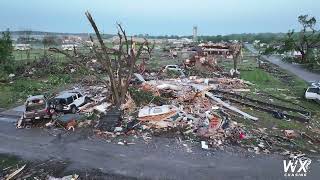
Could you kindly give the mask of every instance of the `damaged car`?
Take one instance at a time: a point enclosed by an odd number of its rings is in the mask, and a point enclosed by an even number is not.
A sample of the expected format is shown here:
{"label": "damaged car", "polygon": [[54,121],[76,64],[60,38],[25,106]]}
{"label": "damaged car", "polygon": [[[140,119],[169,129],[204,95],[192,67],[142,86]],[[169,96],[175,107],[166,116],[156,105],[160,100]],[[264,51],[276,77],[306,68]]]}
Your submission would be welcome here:
{"label": "damaged car", "polygon": [[50,107],[46,98],[44,95],[38,95],[36,96],[31,96],[28,98],[27,99],[25,103],[25,109],[22,116],[22,121],[25,122],[31,122],[37,120],[47,119],[51,119],[54,112],[54,110],[50,108]]}
{"label": "damaged car", "polygon": [[85,104],[89,101],[89,98],[80,92],[78,91],[68,91],[60,93],[57,97],[56,97],[52,100],[52,104],[54,108],[57,112],[70,113],[71,113],[75,114],[80,106],[84,105]]}

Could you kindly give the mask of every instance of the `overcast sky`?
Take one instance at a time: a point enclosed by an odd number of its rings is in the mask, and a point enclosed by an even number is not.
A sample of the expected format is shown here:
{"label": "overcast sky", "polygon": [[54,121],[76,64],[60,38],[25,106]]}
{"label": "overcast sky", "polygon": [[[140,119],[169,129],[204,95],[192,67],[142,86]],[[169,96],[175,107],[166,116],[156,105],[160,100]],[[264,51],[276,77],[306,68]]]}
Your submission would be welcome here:
{"label": "overcast sky", "polygon": [[84,15],[85,11],[89,10],[92,14],[101,30],[105,33],[114,33],[116,29],[115,26],[116,22],[121,22],[130,34],[171,35],[192,35],[192,26],[197,25],[199,30],[199,35],[212,35],[238,33],[277,32],[287,32],[289,29],[298,28],[297,17],[302,14],[309,14],[319,19],[320,15],[320,0],[0,0],[0,31],[9,28],[12,30],[24,30],[28,29],[33,30],[53,32],[92,32],[91,28]]}

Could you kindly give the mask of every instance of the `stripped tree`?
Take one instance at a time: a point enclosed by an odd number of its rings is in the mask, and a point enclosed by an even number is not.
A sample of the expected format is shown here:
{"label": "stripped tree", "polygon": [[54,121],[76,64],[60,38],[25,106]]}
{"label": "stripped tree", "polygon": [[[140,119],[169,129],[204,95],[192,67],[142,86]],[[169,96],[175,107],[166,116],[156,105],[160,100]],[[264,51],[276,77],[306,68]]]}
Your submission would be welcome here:
{"label": "stripped tree", "polygon": [[152,53],[155,47],[155,41],[150,45],[148,41],[145,38],[145,44],[143,46],[143,51],[142,55],[141,60],[142,61],[139,66],[139,73],[144,74],[146,69],[146,61],[151,60],[152,56]]}
{"label": "stripped tree", "polygon": [[234,68],[234,71],[233,76],[237,74],[238,70],[238,63],[240,56],[241,58],[242,50],[242,45],[237,43],[238,44],[235,44],[231,45],[229,49],[233,57],[234,66],[233,70]]}
{"label": "stripped tree", "polygon": [[86,67],[81,61],[82,59],[87,58],[95,57],[102,66],[102,68],[106,73],[109,78],[106,80],[100,76],[102,75],[94,72],[94,75],[104,83],[108,86],[110,86],[111,92],[112,92],[113,104],[118,107],[124,103],[127,92],[128,92],[129,84],[136,67],[135,65],[141,54],[144,46],[148,45],[148,42],[146,41],[136,49],[133,42],[132,37],[129,39],[126,33],[121,24],[117,24],[118,29],[119,45],[117,49],[112,48],[108,48],[105,44],[98,28],[94,20],[89,12],[85,12],[86,16],[90,23],[95,33],[98,42],[96,45],[94,42],[94,38],[90,36],[93,46],[91,50],[92,56],[88,55],[84,55],[80,53],[74,48],[74,53],[72,55],[65,51],[55,48],[50,48],[50,52],[51,51],[64,54],[67,57],[73,62],[79,65],[79,66]]}

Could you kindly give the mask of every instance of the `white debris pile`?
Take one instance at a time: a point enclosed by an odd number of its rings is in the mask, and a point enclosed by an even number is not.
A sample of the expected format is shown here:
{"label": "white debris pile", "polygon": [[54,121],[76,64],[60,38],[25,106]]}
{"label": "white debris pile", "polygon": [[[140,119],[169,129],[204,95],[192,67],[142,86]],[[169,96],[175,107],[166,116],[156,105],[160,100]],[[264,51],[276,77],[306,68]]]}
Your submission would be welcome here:
{"label": "white debris pile", "polygon": [[90,100],[88,103],[83,106],[79,108],[80,112],[89,113],[93,113],[91,112],[97,111],[100,113],[105,113],[109,106],[110,107],[111,106],[110,99],[111,95],[108,89],[102,85],[96,85],[94,86],[83,86],[79,89],[82,89],[82,91]]}

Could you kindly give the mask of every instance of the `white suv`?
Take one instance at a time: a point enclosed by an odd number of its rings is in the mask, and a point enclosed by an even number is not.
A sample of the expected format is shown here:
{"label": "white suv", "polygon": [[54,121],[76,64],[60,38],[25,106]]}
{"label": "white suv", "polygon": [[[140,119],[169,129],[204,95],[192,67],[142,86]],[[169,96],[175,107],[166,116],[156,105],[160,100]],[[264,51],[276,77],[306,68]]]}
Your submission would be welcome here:
{"label": "white suv", "polygon": [[61,112],[67,112],[76,113],[78,108],[79,107],[87,103],[87,102],[89,98],[85,96],[81,93],[77,91],[67,91],[62,93],[61,93],[56,97],[53,100],[53,105],[56,111]]}
{"label": "white suv", "polygon": [[308,99],[314,100],[320,102],[320,87],[310,87],[306,90],[305,94],[305,98]]}

